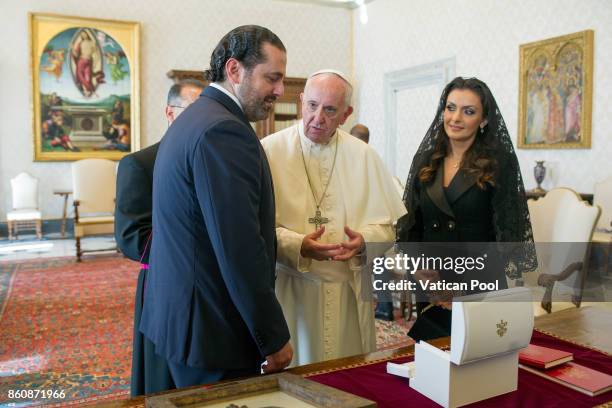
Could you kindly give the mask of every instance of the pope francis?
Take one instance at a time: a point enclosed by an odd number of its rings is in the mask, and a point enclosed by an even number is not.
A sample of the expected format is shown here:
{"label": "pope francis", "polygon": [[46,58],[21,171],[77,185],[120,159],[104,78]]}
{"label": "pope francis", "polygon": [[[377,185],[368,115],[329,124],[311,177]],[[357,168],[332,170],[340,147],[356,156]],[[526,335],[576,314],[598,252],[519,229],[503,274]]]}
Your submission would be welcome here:
{"label": "pope francis", "polygon": [[371,147],[338,128],[353,113],[350,104],[352,87],[343,73],[331,69],[313,73],[308,79],[301,97],[303,120],[298,124],[264,138],[262,144],[269,159],[275,190],[278,249],[276,292],[288,324],[294,349],[293,366],[374,351],[376,347],[373,305],[362,300],[361,292],[372,288],[362,288],[360,274],[361,263],[365,256],[365,242],[392,242],[395,236],[393,224],[406,210],[381,159]]}

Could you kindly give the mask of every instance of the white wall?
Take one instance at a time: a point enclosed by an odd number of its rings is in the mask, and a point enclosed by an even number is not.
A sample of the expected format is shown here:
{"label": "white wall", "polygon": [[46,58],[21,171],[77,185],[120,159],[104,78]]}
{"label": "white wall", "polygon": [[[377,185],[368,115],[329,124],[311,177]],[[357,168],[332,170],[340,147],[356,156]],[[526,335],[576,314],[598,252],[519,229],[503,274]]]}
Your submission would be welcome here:
{"label": "white wall", "polygon": [[39,0],[1,1],[0,10],[0,53],[3,57],[0,66],[0,221],[4,221],[6,212],[11,205],[9,180],[21,171],[27,171],[40,179],[40,202],[44,218],[61,218],[62,200],[51,192],[56,188],[71,188],[70,164],[63,162],[33,162],[33,142],[31,118],[31,89],[29,67],[28,12],[44,12],[87,17],[136,21],[141,22],[141,146],[145,147],[159,140],[167,126],[163,113],[167,90],[171,84],[165,73],[171,69],[205,69],[208,65],[210,53],[220,38],[234,27],[245,24],[258,24],[268,27],[280,37],[288,51],[287,76],[303,77],[321,68],[329,67],[352,72],[351,12],[344,9],[268,0],[183,0],[172,2],[161,0],[109,0],[99,1],[65,0],[51,1]]}
{"label": "white wall", "polygon": [[[545,160],[549,171],[543,187],[567,186],[585,193],[592,193],[594,183],[612,174],[612,34],[612,3],[608,0],[526,0],[504,1],[478,0],[431,0],[427,1],[377,0],[368,4],[369,23],[361,25],[355,11],[354,38],[355,74],[359,90],[355,119],[371,128],[371,142],[382,156],[384,152],[385,117],[384,112],[383,77],[385,73],[456,56],[456,75],[478,77],[487,83],[493,92],[516,145],[518,123],[519,45],[592,28],[595,32],[592,146],[591,150],[517,150],[527,189],[534,187],[533,168],[536,160]],[[429,121],[433,120],[436,106],[429,106]],[[423,134],[401,136],[421,139]]]}

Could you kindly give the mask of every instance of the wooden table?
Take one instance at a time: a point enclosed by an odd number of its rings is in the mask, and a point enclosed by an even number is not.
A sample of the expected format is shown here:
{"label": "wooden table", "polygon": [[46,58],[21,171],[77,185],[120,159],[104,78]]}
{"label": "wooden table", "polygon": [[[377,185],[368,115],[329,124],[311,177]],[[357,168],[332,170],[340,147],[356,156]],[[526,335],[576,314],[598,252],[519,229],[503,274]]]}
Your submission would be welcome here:
{"label": "wooden table", "polygon": [[[395,359],[410,354],[414,354],[414,345],[400,347],[393,349],[378,351],[371,353],[321,362],[295,367],[286,371],[294,374],[303,375],[341,367],[345,367],[366,362],[371,362]],[[140,396],[134,398],[97,404],[96,407],[120,408],[139,408],[144,407],[145,401],[145,396]],[[445,347],[450,345],[450,337],[429,341],[429,343],[437,347]],[[201,387],[199,386],[180,388],[183,390]],[[177,390],[163,392],[158,394],[163,394],[171,392],[176,392]]]}
{"label": "wooden table", "polygon": [[571,342],[598,349],[608,353],[612,353],[612,339],[610,327],[612,327],[612,308],[599,307],[593,306],[566,309],[557,312],[536,317],[535,320],[535,327],[541,331]]}
{"label": "wooden table", "polygon": [[[567,309],[550,314],[535,317],[535,328],[568,341],[575,342],[612,353],[612,341],[609,334],[609,328],[612,324],[612,309],[593,307],[584,307]],[[321,362],[297,367],[287,370],[295,374],[303,375],[360,364],[366,362],[372,362],[395,359],[410,354],[414,353],[414,345],[385,350],[366,354]],[[117,408],[122,407],[127,408],[144,407],[145,399],[143,395],[135,398],[99,404],[95,406]],[[450,337],[430,341],[431,345],[438,347],[450,346]],[[200,386],[190,387],[195,388]]]}
{"label": "wooden table", "polygon": [[72,192],[71,190],[67,190],[57,189],[58,190],[53,190],[53,194],[56,195],[63,196],[64,198],[63,211],[61,227],[61,237],[64,238],[65,236],[65,232],[67,216],[67,205],[69,196],[70,194],[71,196]]}

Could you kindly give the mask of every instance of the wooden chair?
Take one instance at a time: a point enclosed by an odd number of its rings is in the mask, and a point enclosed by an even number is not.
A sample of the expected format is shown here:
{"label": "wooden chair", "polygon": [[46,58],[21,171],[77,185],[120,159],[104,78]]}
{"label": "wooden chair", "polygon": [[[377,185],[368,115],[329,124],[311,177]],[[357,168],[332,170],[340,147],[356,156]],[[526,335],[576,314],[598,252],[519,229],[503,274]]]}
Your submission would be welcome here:
{"label": "wooden chair", "polygon": [[20,229],[35,229],[36,233],[38,239],[42,239],[42,221],[41,212],[38,207],[38,179],[25,172],[22,172],[12,179],[10,181],[12,193],[12,210],[7,213],[7,220],[9,236],[10,240],[17,238]]}
{"label": "wooden chair", "polygon": [[116,184],[116,162],[104,159],[84,159],[72,163],[72,174],[74,213],[74,230],[77,261],[81,262],[84,252],[97,252],[101,250],[84,250],[81,245],[81,239],[87,236],[104,235],[114,235],[114,215]]}
{"label": "wooden chair", "polygon": [[582,297],[582,293],[587,272],[591,238],[600,213],[599,207],[590,205],[582,200],[578,194],[569,188],[557,188],[548,192],[544,197],[537,200],[528,200],[528,204],[536,247],[539,273],[538,284],[546,289],[541,305],[550,314],[552,307],[552,295],[555,282],[565,281],[568,286],[576,289],[572,296],[572,302],[579,308]]}

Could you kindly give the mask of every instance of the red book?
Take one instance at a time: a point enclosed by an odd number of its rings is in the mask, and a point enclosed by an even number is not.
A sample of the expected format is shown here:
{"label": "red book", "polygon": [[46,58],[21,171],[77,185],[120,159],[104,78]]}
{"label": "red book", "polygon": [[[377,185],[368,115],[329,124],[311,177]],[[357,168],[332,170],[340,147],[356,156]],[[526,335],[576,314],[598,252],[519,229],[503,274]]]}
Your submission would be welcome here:
{"label": "red book", "polygon": [[546,347],[529,344],[527,348],[523,349],[519,354],[519,362],[522,364],[532,366],[541,369],[546,369],[560,365],[573,360],[573,355],[572,353]]}
{"label": "red book", "polygon": [[528,366],[520,365],[521,368],[562,385],[568,387],[592,397],[599,395],[612,390],[612,376],[583,366],[572,362],[547,370],[539,370]]}

